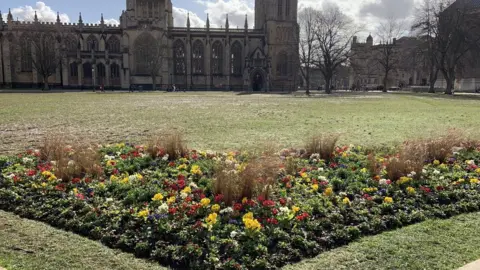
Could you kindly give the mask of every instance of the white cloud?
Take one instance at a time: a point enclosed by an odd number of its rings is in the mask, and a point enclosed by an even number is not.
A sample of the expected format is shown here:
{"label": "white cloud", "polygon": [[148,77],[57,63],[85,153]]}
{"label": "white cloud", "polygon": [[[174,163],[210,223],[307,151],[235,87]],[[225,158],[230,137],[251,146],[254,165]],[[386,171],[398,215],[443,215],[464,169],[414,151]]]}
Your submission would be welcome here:
{"label": "white cloud", "polygon": [[188,11],[188,10],[180,8],[174,7],[173,8],[174,26],[177,27],[186,27],[187,25],[187,18],[189,12],[190,14],[189,16],[190,18],[191,27],[205,27],[206,24],[204,20],[203,20],[196,14]]}
{"label": "white cloud", "polygon": [[[112,18],[108,19],[104,19],[105,26],[106,25],[118,25],[121,23],[117,20]],[[98,21],[97,24],[99,24],[102,22]]]}
{"label": "white cloud", "polygon": [[[48,22],[55,22],[57,18],[57,12],[53,10],[43,2],[40,1],[36,3],[35,7],[29,6],[27,5],[12,9],[11,12],[15,20],[26,21],[33,21],[36,11],[39,21]],[[61,13],[60,18],[61,22],[69,24],[70,20],[67,14]]]}
{"label": "white cloud", "polygon": [[224,27],[226,20],[226,13],[229,17],[229,24],[231,28],[243,28],[245,20],[245,15],[248,15],[249,23],[249,27],[252,28],[254,24],[254,11],[253,0],[197,0],[197,3],[201,4],[206,7],[205,12],[209,14],[210,20],[212,27]]}

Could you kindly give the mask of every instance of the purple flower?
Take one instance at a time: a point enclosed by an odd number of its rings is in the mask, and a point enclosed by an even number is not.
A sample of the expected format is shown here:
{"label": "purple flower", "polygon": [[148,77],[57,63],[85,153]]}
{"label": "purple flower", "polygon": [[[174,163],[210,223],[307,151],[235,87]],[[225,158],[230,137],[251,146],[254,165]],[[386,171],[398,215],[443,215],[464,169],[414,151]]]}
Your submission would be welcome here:
{"label": "purple flower", "polygon": [[230,219],[229,222],[229,224],[234,224],[238,225],[240,223],[238,221],[234,219]]}

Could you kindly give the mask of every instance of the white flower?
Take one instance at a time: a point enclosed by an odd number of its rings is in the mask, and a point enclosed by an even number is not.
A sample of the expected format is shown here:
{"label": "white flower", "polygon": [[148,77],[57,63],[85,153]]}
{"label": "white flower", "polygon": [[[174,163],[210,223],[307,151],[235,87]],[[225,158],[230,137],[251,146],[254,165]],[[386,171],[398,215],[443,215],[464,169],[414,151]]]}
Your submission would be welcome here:
{"label": "white flower", "polygon": [[413,170],[410,174],[413,176],[417,175],[416,174],[415,170],[414,172]]}
{"label": "white flower", "polygon": [[142,153],[140,153],[140,157],[143,158],[147,156],[146,154]]}
{"label": "white flower", "polygon": [[422,170],[422,174],[426,174],[427,172],[427,170],[423,169]]}
{"label": "white flower", "polygon": [[444,176],[439,176],[441,177],[438,179],[443,180],[446,178]]}
{"label": "white flower", "polygon": [[38,155],[40,152],[40,150],[36,149],[35,148],[34,153]]}
{"label": "white flower", "polygon": [[167,213],[169,208],[167,204],[165,203],[164,203],[158,207],[158,209],[160,212],[161,213]]}
{"label": "white flower", "polygon": [[440,171],[439,171],[435,169],[433,172],[435,174],[440,174]]}
{"label": "white flower", "polygon": [[310,158],[311,159],[319,159],[320,157],[321,156],[317,153],[315,153],[311,155]]}
{"label": "white flower", "polygon": [[324,176],[319,176],[319,180],[323,181],[328,182],[328,179]]}
{"label": "white flower", "polygon": [[192,182],[188,185],[193,189],[198,189],[198,186],[193,182]]}
{"label": "white flower", "polygon": [[113,198],[108,198],[107,197],[106,202],[113,202],[114,201]]}
{"label": "white flower", "polygon": [[225,160],[226,165],[232,165],[233,163],[233,161],[229,160]]}
{"label": "white flower", "polygon": [[316,170],[322,172],[325,170],[321,167]]}
{"label": "white flower", "polygon": [[16,176],[12,173],[13,174],[7,175],[7,178],[12,179]]}
{"label": "white flower", "polygon": [[467,163],[469,165],[475,165],[475,161],[473,160],[468,160]]}
{"label": "white flower", "polygon": [[414,176],[411,174],[407,174],[407,177],[412,178]]}
{"label": "white flower", "polygon": [[183,200],[184,199],[188,197],[188,194],[183,192],[180,194],[180,196]]}
{"label": "white flower", "polygon": [[380,185],[386,185],[387,183],[387,179],[380,179],[379,182]]}
{"label": "white flower", "polygon": [[68,163],[68,167],[71,167],[75,165],[75,161],[74,160],[70,160]]}
{"label": "white flower", "polygon": [[288,214],[290,211],[291,210],[287,207],[280,207],[279,210],[282,214]]}
{"label": "white flower", "polygon": [[220,209],[220,214],[231,213],[234,211],[232,207],[229,207],[225,208],[221,210]]}
{"label": "white flower", "polygon": [[164,161],[167,161],[169,157],[169,156],[167,153],[166,155],[162,157],[163,162]]}
{"label": "white flower", "polygon": [[238,234],[238,232],[237,231],[233,231],[230,233],[230,237],[233,238],[235,238]]}
{"label": "white flower", "polygon": [[23,163],[28,163],[33,162],[33,159],[26,157],[23,158]]}
{"label": "white flower", "polygon": [[56,166],[56,161],[51,161],[51,164],[54,166]]}
{"label": "white flower", "polygon": [[136,180],[136,176],[135,175],[131,175],[130,177],[129,175],[129,181],[131,182]]}

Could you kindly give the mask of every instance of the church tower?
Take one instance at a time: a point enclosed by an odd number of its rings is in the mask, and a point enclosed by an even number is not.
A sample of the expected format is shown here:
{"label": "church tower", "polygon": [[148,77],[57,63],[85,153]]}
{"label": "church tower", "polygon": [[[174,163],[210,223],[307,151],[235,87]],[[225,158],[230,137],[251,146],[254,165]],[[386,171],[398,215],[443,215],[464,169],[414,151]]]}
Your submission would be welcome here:
{"label": "church tower", "polygon": [[255,5],[255,29],[263,29],[266,37],[267,54],[271,60],[270,80],[270,89],[274,91],[281,91],[294,90],[297,84],[297,77],[299,65],[298,64],[298,47],[299,35],[297,19],[298,5],[298,0],[256,0]]}

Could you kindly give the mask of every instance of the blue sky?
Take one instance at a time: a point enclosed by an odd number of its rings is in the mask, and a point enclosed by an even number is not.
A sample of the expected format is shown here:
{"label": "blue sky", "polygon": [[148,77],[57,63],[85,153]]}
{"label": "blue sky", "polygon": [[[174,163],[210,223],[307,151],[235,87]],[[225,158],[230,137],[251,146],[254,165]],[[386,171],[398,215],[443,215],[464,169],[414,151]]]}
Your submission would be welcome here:
{"label": "blue sky", "polygon": [[[122,10],[125,9],[126,1],[124,0],[85,0],[81,1],[67,0],[44,0],[43,2],[54,11],[58,11],[61,13],[66,13],[72,21],[78,20],[78,13],[81,12],[85,22],[97,22],[100,18],[100,14],[103,13],[105,18],[113,18],[118,20]],[[197,14],[202,18],[205,17],[205,7],[198,3],[192,0],[173,0],[172,2],[175,7],[187,9]],[[4,13],[8,12],[8,8],[17,8],[21,6],[30,6],[35,7],[38,0],[2,0],[0,3],[0,10]]]}

